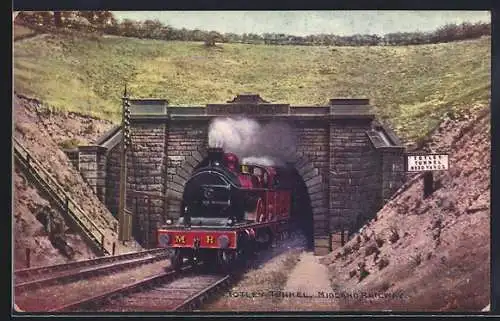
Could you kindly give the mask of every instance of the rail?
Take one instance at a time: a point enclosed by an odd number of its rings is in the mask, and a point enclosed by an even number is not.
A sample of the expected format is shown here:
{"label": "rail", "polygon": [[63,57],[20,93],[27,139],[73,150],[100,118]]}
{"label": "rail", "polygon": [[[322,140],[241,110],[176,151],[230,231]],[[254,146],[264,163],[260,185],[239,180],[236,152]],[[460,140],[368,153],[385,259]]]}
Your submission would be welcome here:
{"label": "rail", "polygon": [[80,267],[84,266],[88,266],[111,263],[117,261],[122,260],[126,260],[138,258],[149,254],[153,255],[160,254],[166,250],[162,248],[156,248],[158,249],[145,250],[110,256],[101,257],[59,264],[28,268],[19,269],[14,271],[15,277],[26,277],[30,275],[37,275],[54,272],[58,272]]}
{"label": "rail", "polygon": [[[54,266],[55,269],[39,273],[42,271],[30,271],[34,273],[27,274],[23,277],[16,276],[14,288],[16,293],[21,293],[31,289],[58,284],[63,284],[77,280],[88,279],[100,275],[105,275],[147,264],[167,259],[170,255],[167,250],[160,251],[156,249],[152,251],[135,252],[130,255],[107,256],[92,260],[84,261],[80,261],[81,264],[68,264],[65,269],[56,269],[62,266]],[[101,259],[108,259],[108,262]]]}
{"label": "rail", "polygon": [[14,138],[14,155],[15,159],[24,169],[26,174],[30,176],[33,180],[51,199],[61,210],[61,211],[71,222],[96,249],[100,253],[104,255],[108,255],[112,252],[105,247],[105,239],[103,231],[95,224],[66,192],[43,166],[18,140]]}

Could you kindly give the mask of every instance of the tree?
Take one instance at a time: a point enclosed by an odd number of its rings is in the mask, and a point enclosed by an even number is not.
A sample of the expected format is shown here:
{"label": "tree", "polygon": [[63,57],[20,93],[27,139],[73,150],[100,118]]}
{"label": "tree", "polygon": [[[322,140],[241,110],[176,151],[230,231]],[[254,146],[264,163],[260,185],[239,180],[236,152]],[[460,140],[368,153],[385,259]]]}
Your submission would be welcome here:
{"label": "tree", "polygon": [[40,11],[39,14],[41,18],[41,22],[43,26],[48,26],[52,25],[53,19],[53,13],[49,11]]}
{"label": "tree", "polygon": [[62,19],[61,12],[59,11],[54,11],[54,24],[56,28],[58,28],[62,27],[63,23],[62,24]]}
{"label": "tree", "polygon": [[163,27],[163,24],[158,20],[147,20],[143,22],[142,26],[143,32],[142,31],[142,36],[147,38],[160,39],[161,37],[161,31]]}
{"label": "tree", "polygon": [[95,28],[99,29],[103,29],[110,25],[116,24],[117,22],[113,14],[109,11],[78,11],[77,14],[80,17],[87,19],[90,24]]}
{"label": "tree", "polygon": [[207,32],[197,29],[193,30],[192,29],[191,35],[191,39],[189,40],[196,41],[204,41],[202,40],[207,39],[208,35]]}
{"label": "tree", "polygon": [[130,19],[124,19],[119,25],[119,34],[122,36],[129,37],[133,37],[137,36],[137,27],[138,27],[136,22]]}
{"label": "tree", "polygon": [[205,46],[210,47],[214,47],[216,44],[216,42],[222,42],[222,35],[219,33],[215,31],[210,31],[205,40]]}

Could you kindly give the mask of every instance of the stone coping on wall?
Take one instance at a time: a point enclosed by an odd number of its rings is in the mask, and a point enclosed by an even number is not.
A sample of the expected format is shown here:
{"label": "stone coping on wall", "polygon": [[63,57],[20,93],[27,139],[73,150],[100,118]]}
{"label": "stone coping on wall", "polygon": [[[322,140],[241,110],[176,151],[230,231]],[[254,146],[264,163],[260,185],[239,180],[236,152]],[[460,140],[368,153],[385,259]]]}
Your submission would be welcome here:
{"label": "stone coping on wall", "polygon": [[102,145],[111,138],[115,135],[116,135],[119,130],[120,132],[121,126],[119,125],[115,125],[109,130],[105,133],[99,138],[97,139],[96,144],[97,145]]}
{"label": "stone coping on wall", "polygon": [[[298,114],[292,115],[257,114],[236,114],[232,116],[246,116],[261,120],[302,120],[306,121],[308,120],[312,121],[319,120],[323,121],[350,120],[371,121],[376,118],[374,114],[357,115],[349,114],[317,115]],[[131,122],[162,122],[170,120],[185,121],[206,121],[218,117],[231,117],[231,114],[210,115],[206,114],[202,115],[198,114],[165,114],[161,115],[157,114],[152,115],[150,114],[137,114],[131,116]]]}
{"label": "stone coping on wall", "polygon": [[220,116],[243,115],[259,118],[280,117],[294,118],[292,117],[318,117],[324,119],[350,119],[354,118],[365,119],[374,119],[375,115],[371,111],[372,106],[369,103],[369,99],[361,98],[340,98],[330,99],[329,104],[325,106],[292,106],[288,104],[278,103],[271,103],[263,99],[257,94],[241,94],[226,103],[208,104],[204,106],[168,106],[168,101],[161,99],[128,99],[131,103],[131,119],[142,120],[188,119],[190,120],[203,119]]}
{"label": "stone coping on wall", "polygon": [[146,109],[136,105],[131,105],[131,117],[140,116],[211,116],[238,115],[265,116],[263,115],[284,116],[340,116],[363,117],[374,117],[374,115],[367,106],[362,105],[330,106],[294,106],[279,104],[265,104],[253,105],[231,104],[209,104],[206,106],[186,106],[182,107],[150,106]]}
{"label": "stone coping on wall", "polygon": [[372,124],[374,129],[379,131],[383,131],[386,136],[392,141],[394,145],[402,146],[403,145],[400,139],[390,127],[381,123],[377,120],[375,120]]}
{"label": "stone coping on wall", "polygon": [[386,151],[392,151],[396,152],[406,150],[399,139],[390,128],[386,126],[381,124],[375,120],[372,124],[372,129],[366,132],[367,135],[373,147],[379,150]]}
{"label": "stone coping on wall", "polygon": [[83,146],[78,146],[78,151],[81,152],[103,152],[107,150],[107,148],[103,146],[97,145],[81,145]]}

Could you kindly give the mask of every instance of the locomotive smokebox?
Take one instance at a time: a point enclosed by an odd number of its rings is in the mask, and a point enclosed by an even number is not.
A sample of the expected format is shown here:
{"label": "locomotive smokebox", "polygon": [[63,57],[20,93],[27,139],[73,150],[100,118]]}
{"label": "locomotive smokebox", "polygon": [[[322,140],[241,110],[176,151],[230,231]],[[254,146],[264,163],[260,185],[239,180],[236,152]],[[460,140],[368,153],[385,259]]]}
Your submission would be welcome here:
{"label": "locomotive smokebox", "polygon": [[223,163],[224,156],[224,152],[222,148],[209,148],[207,152],[208,152],[208,158],[211,164],[211,165],[216,166],[222,165]]}

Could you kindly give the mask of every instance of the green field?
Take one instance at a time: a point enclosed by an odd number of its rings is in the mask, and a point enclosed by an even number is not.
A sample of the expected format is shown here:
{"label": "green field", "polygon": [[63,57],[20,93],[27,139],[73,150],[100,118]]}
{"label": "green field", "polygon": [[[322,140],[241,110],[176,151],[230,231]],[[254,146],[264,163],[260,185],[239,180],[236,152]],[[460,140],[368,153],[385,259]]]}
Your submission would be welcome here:
{"label": "green field", "polygon": [[489,37],[468,41],[428,45],[397,47],[373,47],[275,46],[240,44],[222,44],[217,48],[205,48],[202,43],[164,41],[111,37],[100,38],[65,35],[51,35],[44,37],[14,42],[14,85],[16,91],[43,101],[57,110],[74,111],[113,120],[119,119],[120,99],[126,80],[132,97],[167,98],[172,105],[203,104],[227,101],[242,92],[257,92],[266,100],[301,105],[325,105],[331,97],[365,97],[370,99],[378,116],[389,121],[395,130],[403,139],[412,141],[421,137],[434,128],[446,112],[466,110],[490,103],[490,51],[491,41]]}

